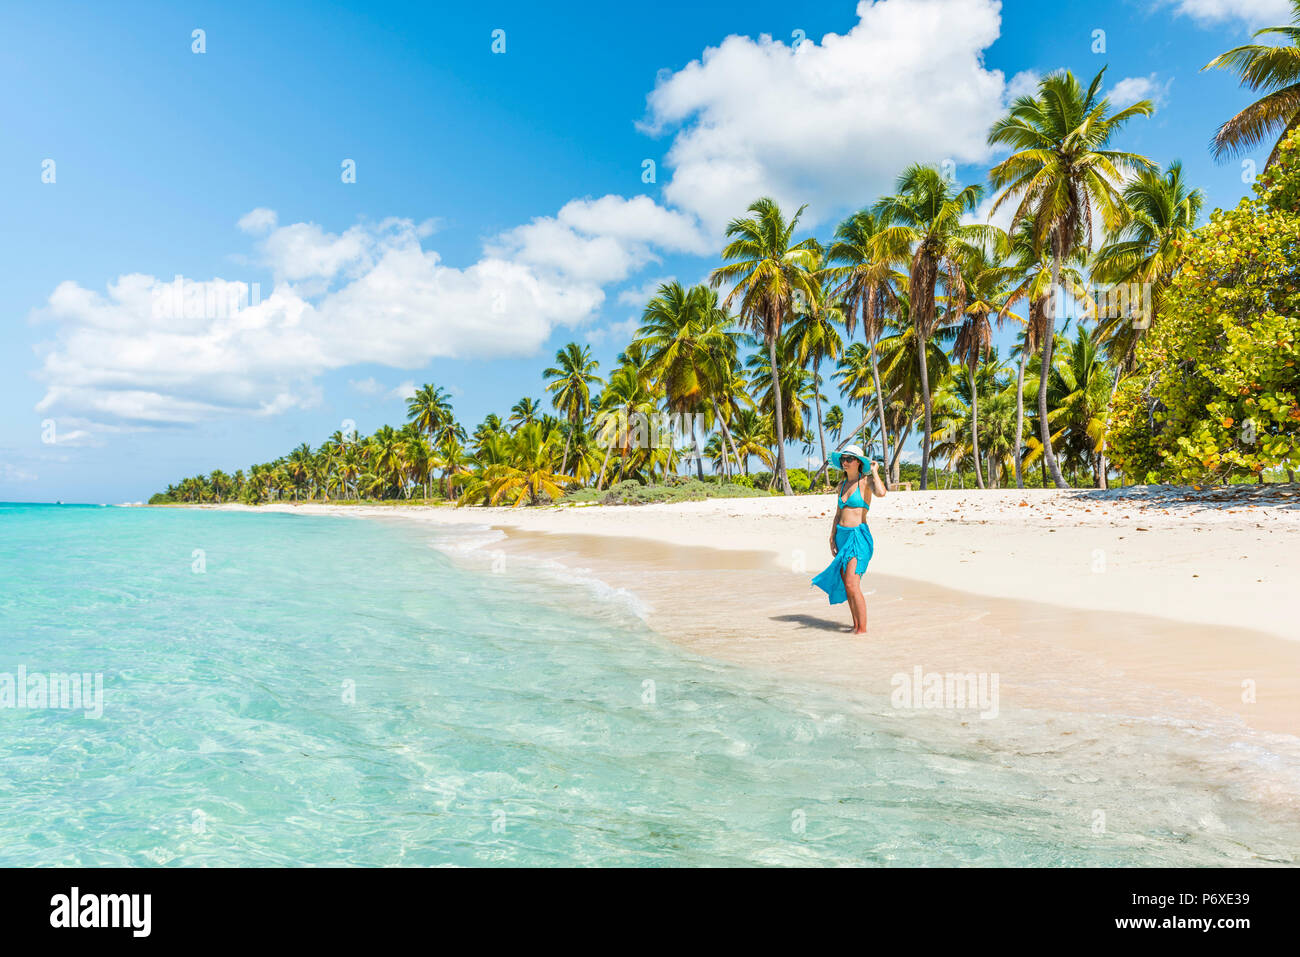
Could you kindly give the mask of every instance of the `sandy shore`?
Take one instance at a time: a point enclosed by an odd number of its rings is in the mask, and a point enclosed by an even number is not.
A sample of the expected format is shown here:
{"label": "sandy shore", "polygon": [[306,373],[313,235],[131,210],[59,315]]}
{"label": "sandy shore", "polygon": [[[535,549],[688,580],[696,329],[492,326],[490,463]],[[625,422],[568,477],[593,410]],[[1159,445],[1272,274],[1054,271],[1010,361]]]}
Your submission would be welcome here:
{"label": "sandy shore", "polygon": [[1018,707],[1170,717],[1202,723],[1213,717],[1265,732],[1300,733],[1300,497],[1255,499],[1249,489],[1235,494],[1005,490],[896,493],[874,503],[870,517],[877,550],[866,580],[871,633],[865,640],[848,636],[846,606],[831,607],[808,579],[828,562],[832,497],[756,498],[633,507],[594,506],[511,509],[305,505],[261,506],[305,513],[350,514],[439,525],[490,526],[508,534],[493,550],[551,558],[635,593],[648,609],[648,622],[663,634],[703,654],[871,692],[888,693],[892,674],[928,670],[999,673],[1003,698]]}

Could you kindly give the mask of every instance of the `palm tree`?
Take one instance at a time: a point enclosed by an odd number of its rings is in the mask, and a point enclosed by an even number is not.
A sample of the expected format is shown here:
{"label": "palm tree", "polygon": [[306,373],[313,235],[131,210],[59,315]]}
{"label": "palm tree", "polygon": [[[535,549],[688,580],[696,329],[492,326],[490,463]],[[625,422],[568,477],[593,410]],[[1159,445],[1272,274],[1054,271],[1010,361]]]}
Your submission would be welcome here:
{"label": "palm tree", "polygon": [[1111,232],[1106,243],[1095,256],[1091,270],[1093,280],[1100,283],[1124,286],[1139,284],[1150,291],[1152,313],[1136,323],[1135,308],[1131,308],[1128,315],[1120,315],[1108,308],[1099,318],[1099,327],[1108,346],[1121,360],[1125,370],[1131,367],[1137,343],[1145,329],[1155,322],[1162,310],[1166,291],[1177,270],[1181,256],[1181,245],[1191,237],[1205,201],[1204,191],[1188,187],[1181,164],[1175,160],[1163,171],[1142,171],[1122,192],[1124,219],[1119,228]]}
{"label": "palm tree", "polygon": [[1284,45],[1254,43],[1236,47],[1218,56],[1202,69],[1230,69],[1239,73],[1241,85],[1255,92],[1265,88],[1270,91],[1220,126],[1212,141],[1212,152],[1218,160],[1250,150],[1276,135],[1276,141],[1265,168],[1276,159],[1278,143],[1300,123],[1300,0],[1290,0],[1292,11],[1291,25],[1262,28],[1253,34],[1254,39],[1277,34],[1288,42]]}
{"label": "palm tree", "polygon": [[775,458],[771,451],[774,440],[771,417],[760,413],[754,408],[743,408],[738,411],[734,419],[733,438],[739,451],[742,474],[749,475],[748,463],[750,456],[756,457],[769,468],[775,467]]}
{"label": "palm tree", "polygon": [[[777,339],[776,346],[780,372],[774,377],[769,357],[760,351],[756,351],[745,361],[751,376],[752,387],[756,391],[760,410],[774,416],[778,413],[777,403],[780,402],[779,413],[786,425],[786,440],[801,441],[809,435],[808,423],[810,406],[816,401],[813,374],[797,361],[797,345],[792,328]],[[779,389],[770,388],[774,378],[779,381]],[[776,478],[774,473],[773,484],[775,488]]]}
{"label": "palm tree", "polygon": [[478,503],[496,505],[509,501],[515,508],[527,501],[531,505],[539,504],[543,495],[555,500],[562,498],[564,493],[561,483],[574,481],[572,476],[554,471],[559,450],[559,429],[547,428],[540,422],[529,422],[506,439],[506,461],[487,466],[479,480],[468,486],[457,505]]}
{"label": "palm tree", "polygon": [[[969,370],[971,382],[975,383],[980,364],[990,352],[992,344],[992,315],[1002,316],[1009,291],[1007,287],[1011,271],[993,261],[981,250],[975,250],[962,265],[967,300],[954,343],[954,356]],[[979,389],[972,384],[970,397],[972,452],[977,487],[984,488],[979,440]]]}
{"label": "palm tree", "polygon": [[873,381],[882,454],[888,446],[889,439],[885,427],[886,414],[877,361],[877,345],[884,328],[886,299],[896,301],[894,286],[899,276],[888,259],[883,256],[878,238],[881,231],[881,221],[868,210],[861,210],[842,222],[837,228],[829,254],[830,260],[844,264],[831,273],[841,281],[837,292],[843,296],[846,304],[846,332],[852,338],[858,314],[862,317],[864,338],[868,345],[868,358]]}
{"label": "palm tree", "polygon": [[1051,387],[1058,416],[1054,425],[1064,433],[1067,459],[1085,465],[1093,471],[1096,487],[1105,488],[1104,430],[1111,393],[1112,376],[1099,348],[1097,334],[1091,334],[1080,325],[1073,340],[1062,346],[1062,361],[1052,369]]}
{"label": "palm tree", "polygon": [[404,476],[407,465],[404,456],[406,452],[405,443],[399,433],[393,427],[384,425],[366,440],[366,458],[373,477],[386,485],[394,485],[400,490],[404,483]]}
{"label": "palm tree", "polygon": [[[858,402],[864,411],[862,425],[850,435],[850,439],[859,432],[865,433],[868,422],[875,415],[882,455],[888,447],[885,429],[884,400],[881,394],[879,373],[875,360],[878,344],[874,347],[856,341],[850,345],[838,363],[838,369],[832,376],[842,394],[850,404]],[[875,398],[878,410],[869,413],[867,406]],[[842,411],[840,416],[841,428],[843,423]]]}
{"label": "palm tree", "polygon": [[441,389],[426,383],[407,400],[407,419],[420,431],[429,437],[430,441],[436,443],[440,442],[449,428],[454,429],[454,417],[448,394]]}
{"label": "palm tree", "polygon": [[[597,403],[596,427],[606,450],[597,478],[597,489],[602,488],[613,447],[617,444],[620,450],[620,477],[626,469],[632,449],[638,442],[635,425],[639,421],[645,421],[655,413],[656,395],[650,384],[650,377],[645,365],[625,361],[612,374]],[[624,354],[624,359],[641,358],[640,349],[630,348],[632,355]]]}
{"label": "palm tree", "polygon": [[976,211],[983,190],[978,184],[958,189],[935,167],[912,165],[901,174],[896,184],[896,194],[882,198],[873,210],[882,221],[877,243],[884,258],[892,262],[909,262],[909,314],[917,335],[917,350],[924,414],[921,489],[926,490],[932,426],[930,377],[926,367],[928,346],[940,321],[935,306],[937,285],[943,272],[949,307],[946,319],[963,312],[965,292],[959,261],[970,253],[977,242],[987,241],[995,227],[982,224],[963,224],[963,217]]}
{"label": "palm tree", "polygon": [[805,303],[803,308],[796,312],[796,318],[790,329],[790,335],[794,344],[795,358],[801,367],[812,364],[814,396],[817,425],[817,436],[820,442],[821,464],[818,474],[824,474],[829,468],[821,403],[821,382],[820,366],[824,360],[837,361],[843,352],[844,344],[837,327],[845,325],[846,306],[835,301],[829,286],[830,278],[823,269],[824,283],[816,299]]}
{"label": "palm tree", "polygon": [[450,437],[438,447],[434,461],[435,467],[442,468],[445,486],[445,495],[449,500],[454,498],[453,482],[456,476],[468,474],[469,470],[468,466],[471,460],[460,441]]}
{"label": "palm tree", "polygon": [[834,441],[838,442],[844,423],[844,413],[842,407],[837,404],[831,406],[828,410],[825,417],[825,428],[831,432]]}
{"label": "palm tree", "polygon": [[[1053,258],[1052,297],[1048,302],[1045,333],[1041,336],[1043,369],[1050,369],[1055,332],[1055,290],[1059,287],[1062,264],[1074,248],[1092,245],[1092,207],[1098,208],[1108,228],[1117,229],[1123,219],[1124,202],[1119,190],[1122,173],[1155,168],[1151,161],[1137,154],[1106,149],[1110,139],[1129,119],[1153,113],[1152,103],[1145,99],[1112,114],[1109,100],[1097,94],[1106,68],[1100,70],[1085,92],[1070,70],[1050,74],[1040,79],[1037,94],[1018,97],[1007,115],[995,123],[988,136],[990,146],[1010,146],[1015,152],[989,172],[994,190],[1002,190],[989,214],[1008,202],[1016,203],[1011,232],[1024,220],[1032,223],[1034,246],[1039,249],[1049,247]],[[1051,447],[1047,401],[1047,376],[1040,376],[1038,399],[1043,456],[1055,486],[1067,487]]]}
{"label": "palm tree", "polygon": [[527,397],[523,397],[511,409],[511,414],[507,421],[516,428],[531,424],[537,421],[540,414],[540,401]]}
{"label": "palm tree", "polygon": [[791,240],[804,206],[788,221],[774,199],[763,197],[747,208],[752,217],[732,221],[725,231],[729,241],[720,254],[729,263],[712,271],[709,282],[716,288],[726,282],[733,286],[723,303],[728,308],[735,296],[740,295],[740,318],[767,346],[775,413],[775,437],[777,445],[776,479],[785,495],[793,494],[786,472],[784,449],[786,434],[776,344],[797,295],[811,301],[817,294],[816,283],[810,272],[815,263],[816,242],[810,238],[792,246]]}
{"label": "palm tree", "polygon": [[[425,499],[431,494],[430,484],[433,470],[436,466],[433,449],[428,439],[419,429],[414,422],[409,422],[398,432],[402,445],[402,455],[405,473],[409,475],[413,487],[423,487]],[[410,497],[411,491],[403,479],[403,497]]]}
{"label": "palm tree", "polygon": [[543,375],[549,379],[545,389],[553,394],[552,400],[554,408],[564,416],[569,426],[566,436],[565,447],[561,462],[561,471],[566,471],[573,430],[577,429],[590,413],[591,403],[591,385],[603,382],[595,373],[600,364],[591,357],[590,348],[571,342],[556,353],[556,366],[544,370]]}
{"label": "palm tree", "polygon": [[[686,289],[676,280],[663,284],[645,306],[634,345],[645,350],[647,364],[663,391],[668,411],[676,415],[693,415],[700,411],[706,398],[713,400],[716,343],[709,341],[712,337],[727,335],[725,326],[717,324],[717,292],[701,285]],[[691,433],[698,477],[703,480],[703,456],[694,427]],[[712,407],[717,418],[717,409],[715,401]]]}
{"label": "palm tree", "polygon": [[[1047,311],[1051,307],[1053,264],[1053,257],[1035,242],[1032,224],[1026,220],[1017,226],[1010,239],[1012,256],[1010,268],[1015,284],[1008,294],[1003,309],[998,318],[999,325],[1008,317],[1024,324],[1015,349],[1019,361],[1016,385],[1016,423],[1014,434],[1018,438],[1024,435],[1024,395],[1027,365],[1034,354],[1041,350],[1042,335],[1046,327]],[[1081,273],[1085,260],[1084,249],[1076,248],[1066,259],[1060,271],[1059,279],[1065,290],[1077,299],[1087,301],[1088,295]],[[1022,444],[1019,440],[1012,450],[1017,488],[1024,488]],[[1026,317],[1017,316],[1011,309],[1021,300],[1028,302]]]}
{"label": "palm tree", "polygon": [[[904,445],[917,423],[917,408],[923,406],[922,394],[932,394],[949,371],[950,365],[945,346],[953,340],[956,330],[950,326],[937,329],[925,346],[926,357],[924,363],[918,361],[919,336],[915,324],[910,321],[908,296],[901,292],[898,297],[898,317],[890,322],[892,333],[878,341],[882,386],[888,399],[886,413],[895,439],[889,466],[891,481],[898,482],[901,453]],[[919,374],[923,365],[929,378],[924,384]]]}
{"label": "palm tree", "polygon": [[[1190,188],[1184,178],[1181,163],[1174,161],[1162,172],[1144,171],[1122,191],[1126,217],[1123,225],[1109,236],[1109,242],[1097,253],[1092,268],[1093,281],[1112,284],[1111,306],[1123,300],[1113,292],[1142,289],[1150,298],[1150,312],[1138,320],[1139,306],[1132,302],[1128,310],[1108,308],[1100,314],[1097,330],[1110,355],[1117,359],[1111,391],[1112,400],[1122,379],[1134,366],[1137,342],[1162,313],[1167,289],[1178,269],[1182,246],[1192,235],[1205,200],[1203,190]],[[1101,487],[1106,488],[1105,439],[1103,434],[1100,465]]]}

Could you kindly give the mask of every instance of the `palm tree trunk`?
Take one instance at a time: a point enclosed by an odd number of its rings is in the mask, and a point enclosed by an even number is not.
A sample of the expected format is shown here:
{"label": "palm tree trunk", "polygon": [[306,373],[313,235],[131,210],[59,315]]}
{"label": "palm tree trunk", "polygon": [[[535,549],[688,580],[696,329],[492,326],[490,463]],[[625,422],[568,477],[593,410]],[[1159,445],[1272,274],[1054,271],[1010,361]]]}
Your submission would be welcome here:
{"label": "palm tree trunk", "polygon": [[[880,383],[876,354],[876,343],[873,339],[870,352],[871,367],[877,407],[878,426],[880,434],[882,458],[889,447],[885,419],[885,411],[882,391]],[[894,476],[895,483],[898,477]]]}
{"label": "palm tree trunk", "polygon": [[768,346],[774,402],[774,419],[776,431],[777,449],[776,478],[779,478],[783,494],[788,496],[793,495],[786,472],[784,449],[785,440],[783,414],[783,402],[780,388],[776,346],[776,335],[781,324],[777,323],[777,329],[768,336]]}
{"label": "palm tree trunk", "polygon": [[1017,488],[1021,489],[1025,488],[1022,470],[1022,444],[1024,417],[1024,381],[1028,352],[1027,348],[1021,350],[1017,381],[1017,400],[1016,421],[1013,450],[1013,458]]}
{"label": "palm tree trunk", "polygon": [[981,489],[986,488],[981,469],[981,455],[979,446],[978,425],[978,389],[977,376],[974,368],[969,369],[971,373],[972,411],[972,440],[974,467],[977,486]]}
{"label": "palm tree trunk", "polygon": [[925,344],[918,330],[917,340],[919,368],[921,379],[922,394],[924,414],[924,430],[922,438],[922,453],[920,489],[923,491],[928,489],[928,469],[930,453],[930,444],[932,428],[932,419],[931,398],[928,379],[928,368]]}
{"label": "palm tree trunk", "polygon": [[566,439],[560,471],[561,474],[568,474],[567,467],[567,458],[569,451],[572,434],[573,424],[571,421],[570,428],[566,433]]}
{"label": "palm tree trunk", "polygon": [[596,491],[599,491],[602,486],[610,456],[612,452],[615,436],[611,436],[601,467],[600,472],[597,477]]}
{"label": "palm tree trunk", "polygon": [[815,381],[814,398],[816,410],[818,432],[820,440],[822,463],[818,475],[828,472],[829,465],[827,457],[826,442],[820,402],[820,390],[821,380],[819,371],[821,358],[819,354],[814,366],[814,375]]}
{"label": "palm tree trunk", "polygon": [[[1097,488],[1102,489],[1108,488],[1108,480],[1107,476],[1108,468],[1106,457],[1106,435],[1107,429],[1103,427],[1099,453],[1098,480]],[[1113,405],[1114,400],[1122,374],[1122,364],[1117,363],[1114,380],[1111,391],[1106,413],[1106,422],[1108,422],[1110,409]]]}
{"label": "palm tree trunk", "polygon": [[[715,398],[711,396],[710,399],[714,412],[715,418],[718,422],[723,434],[725,443],[730,446],[732,453],[736,460],[738,468],[740,465],[740,456],[725,420],[721,415],[716,402]],[[726,467],[726,457],[724,452],[724,469],[728,479],[730,476],[730,471]]]}
{"label": "palm tree trunk", "polygon": [[697,477],[701,483],[704,481],[704,477],[702,465],[703,458],[698,435],[694,425],[694,419],[692,416],[692,427],[691,431],[693,451],[697,468]]}
{"label": "palm tree trunk", "polygon": [[897,435],[891,457],[890,466],[891,483],[895,484],[899,484],[900,480],[901,452],[911,431],[910,427]]}
{"label": "palm tree trunk", "polygon": [[1040,422],[1040,437],[1043,444],[1043,454],[1045,466],[1057,488],[1067,488],[1068,484],[1062,474],[1051,444],[1051,430],[1048,418],[1047,396],[1055,329],[1055,311],[1062,256],[1060,247],[1062,242],[1058,234],[1054,239],[1053,268],[1051,298],[1046,311],[1042,361],[1038,393],[1038,402]]}

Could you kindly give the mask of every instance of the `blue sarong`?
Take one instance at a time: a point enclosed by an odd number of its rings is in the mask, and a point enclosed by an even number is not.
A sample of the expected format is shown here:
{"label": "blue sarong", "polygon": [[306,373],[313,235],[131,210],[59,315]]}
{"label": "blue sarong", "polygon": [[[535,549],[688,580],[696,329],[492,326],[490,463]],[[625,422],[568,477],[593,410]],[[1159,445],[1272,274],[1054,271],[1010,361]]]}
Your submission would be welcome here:
{"label": "blue sarong", "polygon": [[865,570],[874,552],[874,542],[867,523],[851,527],[837,525],[835,535],[837,554],[828,567],[812,579],[812,584],[826,592],[832,605],[847,601],[847,595],[843,580],[844,570],[850,560],[857,558],[854,572],[859,578]]}

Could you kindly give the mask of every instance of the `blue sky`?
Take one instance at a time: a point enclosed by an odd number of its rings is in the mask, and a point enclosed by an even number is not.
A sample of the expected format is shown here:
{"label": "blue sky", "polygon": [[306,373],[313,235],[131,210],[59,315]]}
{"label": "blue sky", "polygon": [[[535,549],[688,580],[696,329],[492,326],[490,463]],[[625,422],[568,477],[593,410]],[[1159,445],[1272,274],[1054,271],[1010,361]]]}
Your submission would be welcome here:
{"label": "blue sky", "polygon": [[[981,181],[989,163],[982,136],[1008,96],[1036,74],[1065,66],[1084,76],[1108,64],[1106,88],[1158,100],[1156,117],[1131,125],[1119,143],[1163,164],[1178,157],[1214,206],[1231,205],[1247,192],[1240,163],[1214,165],[1205,146],[1216,125],[1249,100],[1229,75],[1199,69],[1255,26],[1285,21],[1283,0],[1119,0],[1051,8],[1018,0],[885,0],[873,4],[566,4],[560,13],[529,4],[7,4],[0,14],[0,117],[9,147],[0,153],[5,348],[0,357],[0,500],[134,501],[186,475],[270,460],[304,440],[315,446],[348,419],[363,433],[403,419],[402,385],[432,381],[452,391],[458,416],[469,426],[542,389],[540,373],[565,341],[588,342],[606,369],[626,339],[646,285],[667,276],[697,282],[715,265],[722,223],[764,192],[792,205],[809,202],[808,233],[827,237],[841,215],[874,200],[907,161],[955,162],[961,181]],[[259,284],[262,303],[237,315],[158,315],[158,288],[175,277]],[[355,161],[356,182],[343,183],[343,161]],[[493,30],[504,30],[505,52],[493,53]],[[655,161],[655,182],[643,181],[644,160]],[[191,49],[201,28],[206,52]]]}

